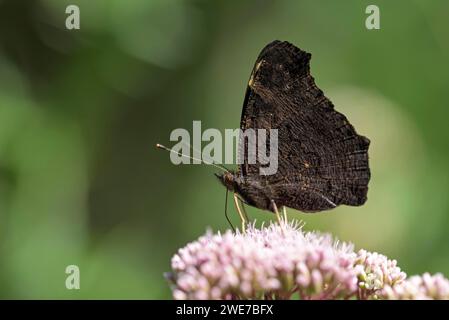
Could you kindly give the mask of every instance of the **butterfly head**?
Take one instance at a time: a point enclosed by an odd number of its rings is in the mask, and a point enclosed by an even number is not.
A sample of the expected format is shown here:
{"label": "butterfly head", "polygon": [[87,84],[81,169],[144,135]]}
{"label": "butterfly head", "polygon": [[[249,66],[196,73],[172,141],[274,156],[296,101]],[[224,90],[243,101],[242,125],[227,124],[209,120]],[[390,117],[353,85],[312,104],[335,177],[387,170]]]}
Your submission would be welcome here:
{"label": "butterfly head", "polygon": [[225,187],[230,191],[236,191],[237,187],[237,181],[235,173],[231,172],[225,172],[222,174],[215,174],[216,176]]}

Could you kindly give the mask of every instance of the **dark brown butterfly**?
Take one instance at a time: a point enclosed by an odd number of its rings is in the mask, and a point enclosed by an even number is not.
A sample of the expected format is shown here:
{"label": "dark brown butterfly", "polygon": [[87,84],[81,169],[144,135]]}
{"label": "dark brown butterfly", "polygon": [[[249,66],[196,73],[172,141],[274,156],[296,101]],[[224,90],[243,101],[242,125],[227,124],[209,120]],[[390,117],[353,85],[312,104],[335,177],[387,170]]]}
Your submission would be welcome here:
{"label": "dark brown butterfly", "polygon": [[261,175],[259,171],[260,163],[249,164],[247,155],[243,155],[243,163],[236,172],[227,172],[217,176],[226,188],[238,195],[241,200],[250,205],[265,210],[276,212],[278,206],[289,207],[305,212],[314,212],[331,209],[339,205],[361,206],[367,199],[368,183],[370,179],[370,171],[368,163],[368,149],[370,142],[366,137],[357,134],[354,128],[343,114],[336,111],[332,103],[315,84],[314,79],[310,74],[310,54],[287,42],[275,41],[266,46],[261,52],[254,66],[246,92],[240,125],[243,132],[248,129],[278,129],[278,171],[272,175]]}

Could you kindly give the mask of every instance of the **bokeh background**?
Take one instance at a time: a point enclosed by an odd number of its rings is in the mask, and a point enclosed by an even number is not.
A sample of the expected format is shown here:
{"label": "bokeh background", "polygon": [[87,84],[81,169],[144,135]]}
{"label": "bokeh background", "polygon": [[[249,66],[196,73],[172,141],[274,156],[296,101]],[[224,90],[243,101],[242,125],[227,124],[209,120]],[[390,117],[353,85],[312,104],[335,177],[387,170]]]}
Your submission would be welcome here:
{"label": "bokeh background", "polygon": [[[306,221],[306,228],[330,232],[360,248],[381,252],[396,260],[406,273],[442,272],[449,276],[449,111],[448,100],[449,78],[449,1],[338,1],[242,1],[120,0],[72,1],[57,0],[11,1],[0,0],[0,298],[120,298],[159,299],[172,297],[162,272],[170,270],[170,258],[178,248],[195,239],[209,227],[222,231],[229,228],[223,213],[225,191],[213,175],[214,168],[196,165],[173,166],[167,153],[154,149],[155,142],[169,144],[169,133],[176,128],[191,129],[193,120],[201,120],[204,128],[237,128],[246,86],[253,63],[262,47],[274,39],[287,40],[312,53],[312,72],[319,86],[360,132],[371,139],[370,153],[372,173],[368,202],[362,208],[342,207],[327,213],[307,215],[291,210],[289,216]],[[381,30],[368,31],[365,27],[365,9],[368,4],[378,4],[381,15]],[[65,30],[65,7],[76,3],[81,9],[81,30]],[[65,267],[71,264],[79,265],[81,272],[81,290],[65,289]],[[251,217],[263,222],[272,218],[268,213],[250,208]],[[239,222],[235,210],[229,206],[234,222]]]}

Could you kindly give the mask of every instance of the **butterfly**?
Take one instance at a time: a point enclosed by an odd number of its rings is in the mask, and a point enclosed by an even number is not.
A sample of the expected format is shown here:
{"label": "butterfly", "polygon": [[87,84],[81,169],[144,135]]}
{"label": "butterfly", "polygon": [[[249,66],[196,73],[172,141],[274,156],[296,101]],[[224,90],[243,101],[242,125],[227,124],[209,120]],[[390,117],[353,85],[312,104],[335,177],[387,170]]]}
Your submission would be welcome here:
{"label": "butterfly", "polygon": [[[334,109],[334,105],[316,85],[310,73],[311,54],[298,48],[289,42],[276,40],[265,46],[259,55],[252,70],[245,95],[240,124],[241,133],[245,134],[246,130],[263,129],[267,130],[276,129],[278,134],[278,168],[274,174],[262,175],[260,170],[262,163],[250,161],[252,155],[246,145],[239,145],[239,156],[243,161],[235,172],[214,163],[199,159],[202,163],[210,164],[222,169],[224,173],[216,175],[227,190],[233,192],[235,205],[242,221],[243,231],[248,219],[242,203],[275,213],[281,223],[278,207],[295,209],[305,212],[317,212],[331,209],[340,205],[359,206],[366,202],[370,175],[368,157],[369,139],[358,134],[345,116]],[[185,157],[187,156],[158,144],[158,147]],[[239,144],[247,144],[245,140],[240,139]],[[257,153],[257,147],[252,151]]]}
{"label": "butterfly", "polygon": [[288,42],[276,40],[268,44],[261,52],[256,61],[250,77],[245,96],[240,125],[242,132],[249,129],[278,129],[278,171],[272,175],[261,175],[259,170],[261,163],[249,163],[247,153],[243,153],[243,161],[236,172],[228,171],[217,176],[224,186],[235,195],[235,203],[239,211],[238,200],[260,209],[276,212],[278,207],[287,207],[306,212],[316,212],[331,209],[340,205],[359,206],[366,202],[370,172],[368,158],[369,139],[358,134],[344,115],[335,110],[332,103],[316,85],[310,73],[311,54],[300,49]]}

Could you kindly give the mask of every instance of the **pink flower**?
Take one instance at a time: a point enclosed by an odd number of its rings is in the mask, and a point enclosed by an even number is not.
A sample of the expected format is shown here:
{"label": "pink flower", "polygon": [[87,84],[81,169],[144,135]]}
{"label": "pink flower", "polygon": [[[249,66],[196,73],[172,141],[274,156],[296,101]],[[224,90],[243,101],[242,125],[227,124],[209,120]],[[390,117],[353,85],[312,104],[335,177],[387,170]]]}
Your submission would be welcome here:
{"label": "pink flower", "polygon": [[175,299],[247,299],[268,298],[287,299],[297,294],[304,299],[323,299],[337,297],[345,297],[355,294],[357,287],[357,274],[353,267],[355,255],[350,244],[335,242],[330,235],[302,231],[298,223],[285,224],[283,232],[278,224],[273,224],[258,230],[252,224],[244,234],[227,231],[224,235],[208,233],[180,250],[172,259],[173,272],[170,277],[173,285],[173,295]]}
{"label": "pink flower", "polygon": [[177,299],[288,299],[297,297],[303,299],[449,299],[449,281],[439,274],[432,276],[427,274],[406,279],[406,275],[397,265],[396,260],[391,260],[383,255],[362,250],[355,253],[351,244],[336,241],[331,235],[303,231],[301,223],[291,222],[282,226],[274,224],[257,229],[254,224],[249,226],[245,233],[228,231],[223,234],[208,232],[197,240],[180,249],[173,257],[171,262],[172,272],[167,275],[172,287],[173,297]]}
{"label": "pink flower", "polygon": [[381,292],[380,296],[384,299],[405,300],[426,300],[430,299],[441,300],[449,300],[449,280],[445,278],[442,274],[438,273],[434,275],[430,275],[429,273],[425,273],[421,276],[413,276],[397,285],[389,286],[391,285],[386,286]]}
{"label": "pink flower", "polygon": [[385,286],[394,286],[399,283],[403,282],[407,275],[397,266],[397,260],[390,260],[385,256],[376,252],[369,252],[365,250],[359,250],[354,266],[358,271],[359,298],[365,299],[368,298],[377,298],[376,293]]}

